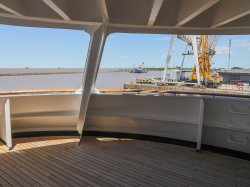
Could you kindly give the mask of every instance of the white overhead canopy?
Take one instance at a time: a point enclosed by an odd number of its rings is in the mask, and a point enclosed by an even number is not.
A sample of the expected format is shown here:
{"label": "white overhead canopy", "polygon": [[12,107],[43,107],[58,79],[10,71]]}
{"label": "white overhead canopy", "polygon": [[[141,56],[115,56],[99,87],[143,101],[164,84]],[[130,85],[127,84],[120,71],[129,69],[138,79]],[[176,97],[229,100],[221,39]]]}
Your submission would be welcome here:
{"label": "white overhead canopy", "polygon": [[250,0],[0,0],[0,23],[3,24],[27,26],[60,28],[79,29],[83,29],[87,30],[103,23],[108,26],[108,32],[124,32],[147,33],[164,33],[187,34],[250,34]]}

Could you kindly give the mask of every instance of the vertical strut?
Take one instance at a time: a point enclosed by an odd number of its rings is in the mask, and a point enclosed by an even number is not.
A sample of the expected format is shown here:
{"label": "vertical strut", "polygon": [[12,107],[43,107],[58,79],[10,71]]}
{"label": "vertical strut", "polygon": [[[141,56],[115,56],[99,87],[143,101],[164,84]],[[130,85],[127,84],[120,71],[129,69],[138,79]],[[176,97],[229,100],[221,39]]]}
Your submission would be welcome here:
{"label": "vertical strut", "polygon": [[12,135],[11,128],[10,107],[10,103],[9,98],[0,98],[0,105],[1,109],[0,112],[0,138],[6,145],[10,150],[12,147]]}
{"label": "vertical strut", "polygon": [[82,93],[82,98],[81,102],[79,115],[77,123],[77,129],[81,137],[80,143],[82,142],[82,138],[83,130],[85,122],[87,110],[91,94],[96,78],[98,71],[105,42],[107,34],[106,33],[106,27],[102,24],[100,27],[93,31],[92,30],[90,43],[88,51],[87,60],[85,68],[85,72],[83,80]]}

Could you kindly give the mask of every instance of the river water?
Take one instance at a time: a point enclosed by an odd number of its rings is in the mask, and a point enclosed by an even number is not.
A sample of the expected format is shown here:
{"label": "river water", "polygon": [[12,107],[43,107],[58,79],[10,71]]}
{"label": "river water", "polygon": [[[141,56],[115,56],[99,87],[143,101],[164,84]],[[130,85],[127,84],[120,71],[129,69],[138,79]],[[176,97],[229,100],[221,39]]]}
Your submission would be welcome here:
{"label": "river water", "polygon": [[[46,89],[56,89],[71,88],[76,89],[80,88],[82,84],[83,74],[79,72],[74,74],[60,74],[38,75],[26,75],[4,76],[0,76],[0,90],[25,90]],[[97,88],[123,88],[123,84],[130,82],[135,81],[136,78],[151,77],[161,77],[162,71],[150,71],[147,73],[136,74],[134,73],[124,72],[108,69],[110,70],[101,70],[98,75],[96,85]],[[4,69],[0,69],[0,74],[6,73],[16,73],[16,72],[20,73],[35,72],[33,70],[25,70],[15,69],[8,70]],[[50,69],[35,71],[36,73],[43,72],[41,73],[48,72],[54,72]],[[66,73],[72,72],[72,69],[67,69]],[[59,72],[62,73],[64,72]]]}

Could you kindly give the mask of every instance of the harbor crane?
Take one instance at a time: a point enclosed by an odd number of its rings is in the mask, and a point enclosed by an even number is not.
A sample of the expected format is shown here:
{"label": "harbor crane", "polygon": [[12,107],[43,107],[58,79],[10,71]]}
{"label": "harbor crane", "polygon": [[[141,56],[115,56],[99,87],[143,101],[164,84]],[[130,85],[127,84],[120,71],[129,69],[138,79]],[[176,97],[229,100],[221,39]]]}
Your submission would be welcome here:
{"label": "harbor crane", "polygon": [[[215,47],[218,41],[219,37],[220,36],[214,35],[173,35],[171,38],[167,56],[165,69],[164,72],[163,76],[162,81],[166,81],[166,74],[170,61],[171,58],[174,45],[177,38],[187,43],[187,45],[191,46],[193,50],[193,52],[184,53],[183,55],[194,55],[195,65],[192,69],[192,73],[189,80],[191,82],[197,82],[198,86],[217,87],[217,85],[221,83],[222,81],[222,77],[221,77],[217,74],[211,74],[211,60],[212,58],[215,54]],[[181,66],[183,66],[184,61],[184,57],[183,56],[183,61]],[[186,47],[185,50],[186,52]]]}

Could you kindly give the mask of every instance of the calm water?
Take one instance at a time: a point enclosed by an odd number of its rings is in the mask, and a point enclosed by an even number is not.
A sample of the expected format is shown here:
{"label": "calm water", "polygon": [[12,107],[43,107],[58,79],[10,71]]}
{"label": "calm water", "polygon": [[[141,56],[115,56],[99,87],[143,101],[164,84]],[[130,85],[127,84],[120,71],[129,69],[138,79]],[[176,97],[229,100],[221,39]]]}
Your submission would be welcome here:
{"label": "calm water", "polygon": [[[12,76],[0,76],[0,90],[21,90],[42,89],[53,89],[68,88],[72,88],[77,89],[81,87],[83,75],[81,72],[77,74],[61,74],[39,75],[34,75]],[[96,85],[97,88],[122,88],[125,82],[130,82],[134,81],[138,77],[161,77],[162,71],[150,71],[147,73],[137,74],[125,72],[102,71],[98,75]],[[0,69],[0,73],[4,72]],[[19,72],[21,70],[15,70]],[[13,74],[13,69],[12,72]]]}
{"label": "calm water", "polygon": [[155,77],[161,77],[162,72],[160,71],[150,71],[147,73],[140,73],[140,74],[125,72],[103,72],[99,73],[99,75],[97,79],[96,86],[98,88],[123,88],[123,84],[126,83],[128,83],[136,80],[136,78]]}

